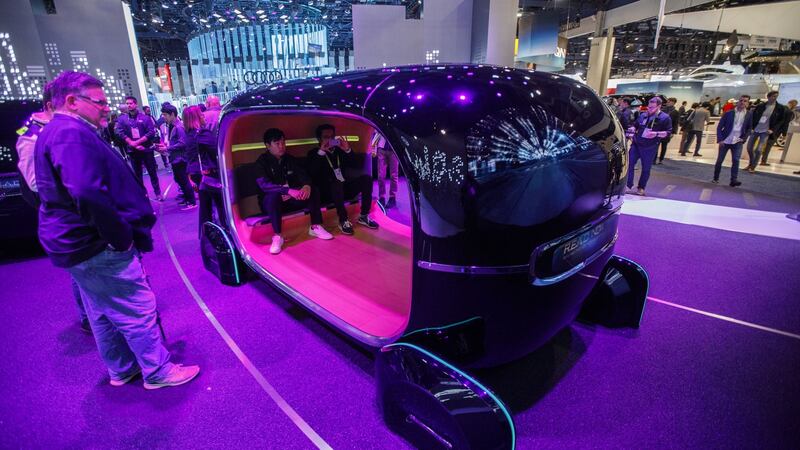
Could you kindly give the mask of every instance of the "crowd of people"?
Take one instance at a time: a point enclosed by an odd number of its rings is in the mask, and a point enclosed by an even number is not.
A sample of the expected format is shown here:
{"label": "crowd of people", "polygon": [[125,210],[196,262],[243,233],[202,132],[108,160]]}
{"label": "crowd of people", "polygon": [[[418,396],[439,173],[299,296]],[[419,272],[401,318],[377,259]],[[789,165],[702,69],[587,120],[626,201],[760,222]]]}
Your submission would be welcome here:
{"label": "crowd of people", "polygon": [[[717,128],[718,153],[714,168],[713,183],[718,183],[722,165],[729,151],[732,159],[730,186],[736,187],[742,184],[738,179],[739,163],[745,143],[749,160],[745,170],[753,174],[759,166],[769,166],[768,157],[779,136],[787,135],[790,124],[799,122],[800,112],[797,100],[790,100],[785,106],[777,102],[778,91],[770,91],[767,96],[767,100],[752,102],[750,96],[744,94],[736,101],[723,104],[719,98],[703,103],[695,103],[688,107],[685,101],[676,109],[677,98],[669,98],[663,106],[661,96],[655,96],[650,99],[645,109],[635,108],[632,98],[610,99],[609,103],[630,140],[630,167],[627,183],[627,192],[644,196],[652,165],[662,163],[665,157],[668,144],[673,137],[680,133],[679,155],[686,156],[695,142],[693,156],[702,157],[700,151],[703,132],[714,116],[721,114]],[[633,167],[641,160],[641,173],[636,189],[633,188],[634,174]],[[662,151],[657,152],[659,144]]]}
{"label": "crowd of people", "polygon": [[[43,110],[32,115],[18,140],[19,169],[24,180],[25,198],[39,210],[39,240],[53,264],[69,273],[82,329],[93,336],[113,387],[125,385],[141,375],[146,390],[181,385],[197,377],[200,367],[175,363],[166,348],[155,298],[145,271],[142,255],[153,250],[152,228],[157,220],[151,201],[165,202],[159,181],[156,155],[160,155],[180,191],[176,198],[183,211],[199,208],[199,225],[211,220],[225,218],[216,147],[221,106],[217,97],[209,96],[205,105],[184,106],[181,112],[171,103],[163,103],[159,120],[151,115],[148,106],[140,109],[136,97],[127,97],[121,114],[112,114],[102,82],[85,72],[65,71],[44,87]],[[344,204],[346,198],[361,195],[361,211],[356,223],[373,230],[379,226],[369,215],[372,204],[372,176],[365,174],[350,176],[354,155],[346,139],[336,136],[333,125],[322,125],[315,130],[319,145],[308,153],[306,168],[287,155],[284,132],[273,127],[264,133],[264,143],[268,150],[257,161],[262,210],[270,215],[275,234],[269,252],[279,253],[284,243],[281,231],[282,213],[299,207],[311,210],[310,235],[331,240],[333,236],[321,226],[320,193],[324,192],[334,201],[343,235],[355,234]],[[380,178],[380,205],[386,208],[396,204],[398,162],[381,135],[376,134],[371,141],[372,156],[377,156],[384,173]],[[146,171],[153,189],[153,199],[149,197],[142,179]],[[388,199],[384,198],[386,177],[391,179]]]}
{"label": "crowd of people", "polygon": [[[159,183],[156,153],[162,157],[180,191],[176,198],[184,211],[199,208],[199,224],[212,220],[215,206],[217,218],[225,217],[216,146],[221,107],[217,98],[210,95],[205,105],[185,106],[180,113],[171,103],[163,103],[158,120],[132,96],[126,99],[124,113],[114,117],[100,81],[87,73],[66,71],[44,87],[43,110],[31,116],[17,144],[20,171],[24,179],[29,201],[39,209],[39,240],[54,265],[68,271],[83,330],[92,333],[113,386],[121,386],[141,375],[146,389],[180,385],[198,376],[199,366],[176,364],[164,345],[156,301],[143,265],[142,254],[153,250],[152,228],[157,220],[142,179],[146,168],[156,203],[165,201]],[[328,241],[334,236],[322,226],[321,198],[329,198],[335,206],[342,235],[355,234],[344,201],[360,195],[360,213],[355,223],[374,231],[380,226],[370,217],[373,185],[371,174],[363,169],[346,139],[337,135],[334,125],[322,124],[314,130],[318,144],[307,153],[305,165],[287,152],[285,132],[273,127],[263,133],[264,152],[256,162],[256,182],[260,189],[259,201],[263,212],[269,215],[274,234],[269,250],[274,255],[283,249],[282,221],[286,212],[306,208],[310,212],[308,235]],[[629,99],[621,98],[616,112],[630,140],[630,167],[626,184],[628,192],[644,196],[652,165],[663,161],[667,142],[681,131],[680,154],[686,154],[696,138],[695,155],[699,155],[699,140],[715,106],[708,104],[676,107],[677,99],[653,96],[643,111],[634,112]],[[722,113],[717,130],[718,153],[712,182],[719,183],[722,164],[729,151],[732,156],[730,186],[739,186],[737,165],[746,141],[751,172],[765,162],[772,143],[799,116],[795,99],[786,107],[777,102],[777,92],[770,92],[765,103],[751,104],[750,97],[743,94],[733,107],[720,107]],[[379,204],[386,209],[396,205],[398,161],[383,137],[375,131],[368,145],[372,155],[379,159]],[[634,190],[634,168],[640,161],[642,169]]]}
{"label": "crowd of people", "polygon": [[153,250],[152,228],[157,218],[141,178],[146,167],[153,189],[155,201],[163,201],[155,161],[155,151],[163,156],[181,190],[179,199],[186,210],[196,207],[195,190],[199,191],[201,222],[212,219],[212,204],[216,204],[218,217],[222,217],[222,203],[215,145],[220,103],[211,96],[204,114],[198,106],[184,108],[181,121],[176,108],[166,102],[162,107],[160,121],[138,108],[137,98],[127,97],[125,113],[111,119],[111,110],[101,82],[87,73],[66,71],[44,87],[42,111],[32,116],[17,144],[20,171],[25,182],[28,199],[39,211],[39,240],[53,264],[69,272],[83,330],[92,334],[113,386],[122,386],[141,375],[146,390],[184,384],[199,375],[199,366],[173,363],[165,346],[156,301],[144,268],[142,254]]}

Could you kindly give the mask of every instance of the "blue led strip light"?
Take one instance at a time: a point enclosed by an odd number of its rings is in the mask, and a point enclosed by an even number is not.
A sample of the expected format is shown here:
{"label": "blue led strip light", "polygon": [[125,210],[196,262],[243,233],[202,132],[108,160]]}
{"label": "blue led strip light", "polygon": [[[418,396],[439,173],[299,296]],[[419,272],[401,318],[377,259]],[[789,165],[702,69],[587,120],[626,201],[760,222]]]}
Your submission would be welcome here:
{"label": "blue led strip light", "polygon": [[447,329],[468,323],[469,322],[482,318],[477,316],[454,323],[439,327],[435,327],[423,328],[415,330],[405,334],[404,337],[410,336],[417,333],[429,331],[438,331]]}
{"label": "blue led strip light", "polygon": [[413,344],[399,342],[390,344],[384,347],[384,349],[395,347],[404,346],[416,350],[433,359],[439,362],[451,370],[456,372],[481,389],[497,404],[505,416],[511,432],[511,450],[516,449],[516,434],[513,420],[504,403],[490,390],[469,375],[455,367],[439,357],[420,347]]}
{"label": "blue led strip light", "polygon": [[205,224],[209,224],[217,228],[222,234],[228,246],[231,251],[231,254],[233,259],[236,282],[239,283],[240,281],[238,266],[236,258],[236,251],[231,242],[225,230],[221,227],[215,223],[208,221]]}

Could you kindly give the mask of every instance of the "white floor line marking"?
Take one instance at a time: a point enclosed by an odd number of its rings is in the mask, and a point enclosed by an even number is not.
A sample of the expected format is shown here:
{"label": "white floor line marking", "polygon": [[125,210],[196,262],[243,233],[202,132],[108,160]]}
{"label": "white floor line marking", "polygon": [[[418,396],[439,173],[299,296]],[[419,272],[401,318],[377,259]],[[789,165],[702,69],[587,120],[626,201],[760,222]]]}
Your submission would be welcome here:
{"label": "white floor line marking", "polygon": [[660,191],[658,195],[663,196],[669,196],[673,190],[678,186],[675,185],[668,185]]}
{"label": "white floor line marking", "polygon": [[[186,275],[176,256],[168,236],[163,220],[160,223],[161,232],[171,259],[183,282],[207,318],[229,347],[262,388],[276,404],[289,418],[311,441],[318,449],[333,449],[313,429],[288,403],[266,379],[231,337],[207,306]],[[163,202],[159,209],[159,218],[163,217]],[[172,185],[171,183],[164,193],[165,198]]]}
{"label": "white floor line marking", "polygon": [[712,189],[707,188],[703,188],[705,189],[702,189],[700,197],[699,196],[700,201],[708,201],[711,199]]}
{"label": "white floor line marking", "polygon": [[800,334],[797,334],[745,321],[718,314],[705,311],[670,302],[660,299],[654,297],[648,296],[647,299],[654,302],[703,315],[721,320],[748,327],[781,335],[800,340]]}
{"label": "white floor line marking", "polygon": [[747,205],[751,207],[755,207],[759,205],[758,204],[753,194],[748,192],[744,192],[743,194],[744,200]]}
{"label": "white floor line marking", "polygon": [[773,212],[750,209],[721,206],[705,203],[689,202],[669,199],[628,195],[622,207],[623,214],[650,218],[672,222],[769,237],[800,240],[800,223],[794,220],[786,218],[786,212]]}
{"label": "white floor line marking", "polygon": [[[748,327],[781,335],[800,340],[800,334],[797,334],[748,322],[722,315],[705,311],[671,302],[650,296],[647,297],[648,300],[665,305],[714,318],[721,320]],[[578,273],[582,276],[593,279],[598,280],[598,277],[582,273]]]}

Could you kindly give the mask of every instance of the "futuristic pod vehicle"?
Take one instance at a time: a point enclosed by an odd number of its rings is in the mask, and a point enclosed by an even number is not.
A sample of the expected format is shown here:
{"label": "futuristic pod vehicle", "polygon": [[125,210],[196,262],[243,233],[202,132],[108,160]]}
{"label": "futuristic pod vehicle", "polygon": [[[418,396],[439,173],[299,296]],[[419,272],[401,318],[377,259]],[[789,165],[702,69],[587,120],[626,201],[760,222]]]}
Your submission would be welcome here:
{"label": "futuristic pod vehicle", "polygon": [[[647,274],[633,262],[613,256],[623,184],[629,166],[621,129],[601,99],[582,83],[556,75],[491,66],[441,65],[369,70],[270,85],[241,94],[224,108],[220,121],[219,156],[226,212],[224,236],[231,249],[257,274],[323,320],[359,342],[377,350],[376,370],[381,410],[388,425],[420,448],[514,448],[514,423],[504,403],[468,372],[472,369],[497,366],[529,354],[578,317],[608,325],[638,327],[647,293]],[[380,229],[356,228],[356,234],[324,241],[307,236],[308,219],[302,211],[283,218],[286,247],[278,256],[267,252],[273,229],[260,212],[252,165],[265,150],[261,137],[267,128],[280,127],[286,135],[288,152],[301,158],[315,145],[314,129],[325,122],[335,126],[337,135],[345,136],[362,162],[344,177],[371,173],[368,145],[373,132],[381,133],[397,156],[407,180],[409,208],[407,225],[375,212]],[[334,210],[323,212],[328,229],[336,228]]]}

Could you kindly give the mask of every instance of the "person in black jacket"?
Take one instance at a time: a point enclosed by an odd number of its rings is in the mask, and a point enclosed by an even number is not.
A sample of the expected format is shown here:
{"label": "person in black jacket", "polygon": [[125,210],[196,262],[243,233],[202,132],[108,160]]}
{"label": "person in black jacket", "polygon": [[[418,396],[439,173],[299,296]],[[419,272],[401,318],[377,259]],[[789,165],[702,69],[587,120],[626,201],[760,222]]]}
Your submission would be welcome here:
{"label": "person in black jacket", "polygon": [[[761,157],[760,165],[765,166],[771,166],[768,162],[768,155],[779,137],[787,134],[789,126],[794,117],[794,110],[798,103],[798,101],[794,99],[788,101],[786,106],[784,108],[784,120],[778,128],[776,132],[769,136],[768,140]],[[783,145],[788,146],[788,143]]]}
{"label": "person in black jacket", "polygon": [[126,143],[126,150],[130,157],[133,168],[139,179],[142,179],[143,166],[147,168],[148,173],[155,196],[155,200],[164,201],[161,193],[153,149],[153,145],[157,140],[157,134],[154,121],[138,109],[138,101],[134,96],[126,97],[127,114],[122,114],[118,119],[115,125],[115,135]]}
{"label": "person in black jacket", "polygon": [[352,171],[357,170],[354,154],[350,148],[349,143],[343,137],[335,137],[335,128],[329,124],[323,124],[316,128],[316,136],[320,146],[310,150],[308,156],[309,169],[313,182],[323,190],[330,195],[337,210],[339,221],[339,227],[343,234],[352,235],[354,231],[344,204],[344,199],[361,194],[361,210],[357,223],[371,229],[376,229],[380,226],[369,216],[372,203],[372,192],[373,186],[372,177],[367,174],[352,176],[345,173],[348,169]]}
{"label": "person in black jacket", "polygon": [[[160,110],[167,126],[168,132],[167,143],[162,144],[158,144],[157,149],[160,153],[167,153],[172,162],[173,176],[181,191],[182,198],[179,204],[182,210],[192,209],[196,207],[196,203],[195,194],[187,175],[187,163],[191,148],[197,145],[196,141],[189,139],[180,120],[178,120],[178,113],[176,108],[170,104],[164,104]],[[196,154],[196,147],[194,153]]]}
{"label": "person in black jacket", "polygon": [[170,362],[170,354],[164,346],[158,324],[156,300],[142,266],[141,252],[153,251],[151,232],[156,218],[143,186],[123,158],[98,136],[98,130],[107,124],[110,110],[102,82],[85,73],[65,71],[52,82],[53,104],[57,112],[37,140],[35,147],[35,172],[41,203],[39,210],[39,237],[43,247],[54,265],[66,269],[78,285],[101,358],[106,364],[112,386],[122,386],[141,374],[146,390],[179,385],[193,379],[199,372],[198,366],[184,366]]}
{"label": "person in black jacket", "polygon": [[323,221],[320,209],[320,199],[318,190],[311,184],[311,180],[306,172],[293,156],[286,154],[285,134],[279,129],[271,128],[264,133],[263,140],[268,151],[262,154],[256,162],[257,177],[256,181],[263,194],[259,198],[263,212],[269,215],[274,233],[270,249],[270,254],[279,254],[285,241],[282,235],[282,216],[285,211],[299,210],[305,208],[309,209],[311,224],[308,235],[327,240],[334,238],[322,225]]}
{"label": "person in black jacket", "polygon": [[761,103],[756,106],[753,112],[753,131],[750,136],[747,146],[747,150],[749,158],[749,163],[746,169],[749,173],[754,173],[760,159],[762,151],[765,147],[769,139],[774,139],[774,136],[783,123],[785,117],[784,112],[785,107],[777,102],[778,91],[770,91],[767,96],[767,102]]}
{"label": "person in black jacket", "polygon": [[617,116],[620,123],[623,129],[627,130],[631,126],[631,122],[633,118],[633,115],[630,108],[630,98],[621,98],[619,101],[619,107],[617,111]]}
{"label": "person in black jacket", "polygon": [[660,153],[657,157],[655,164],[662,164],[666,154],[668,144],[673,136],[678,133],[679,127],[680,114],[675,107],[678,99],[672,97],[667,100],[666,105],[662,108],[662,112],[668,114],[672,122],[672,126],[673,128],[671,134],[661,141],[660,146]]}

